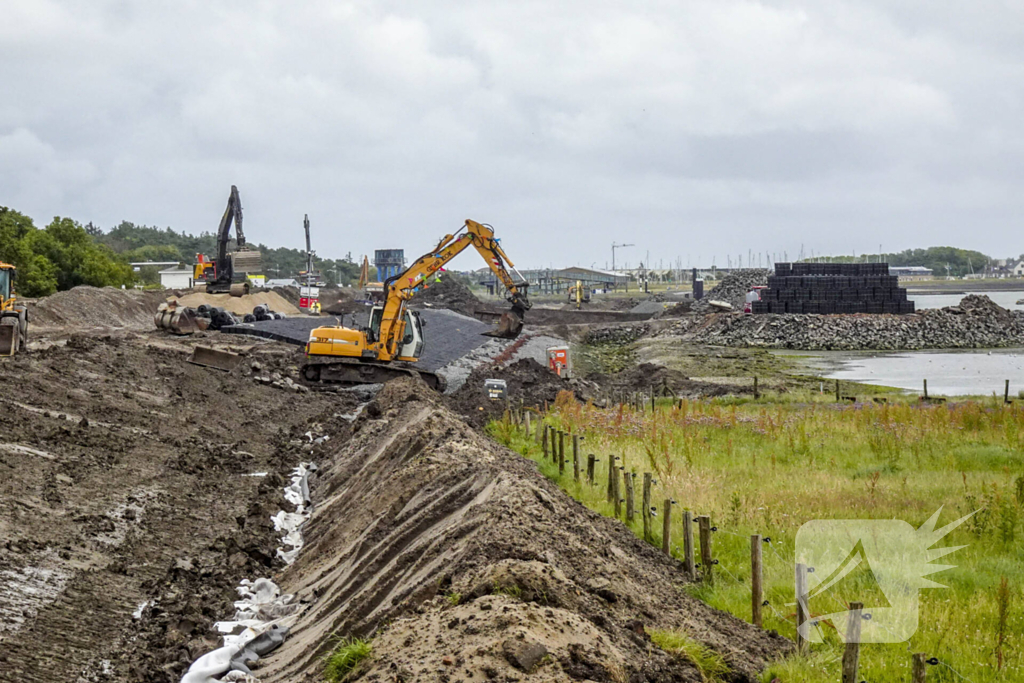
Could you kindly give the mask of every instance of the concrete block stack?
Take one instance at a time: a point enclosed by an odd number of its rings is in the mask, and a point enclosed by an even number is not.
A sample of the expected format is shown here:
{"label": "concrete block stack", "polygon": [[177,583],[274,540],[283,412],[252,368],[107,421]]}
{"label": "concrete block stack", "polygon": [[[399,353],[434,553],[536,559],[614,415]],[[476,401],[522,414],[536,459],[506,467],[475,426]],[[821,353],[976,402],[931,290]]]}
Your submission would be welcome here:
{"label": "concrete block stack", "polygon": [[906,289],[898,286],[898,276],[890,275],[887,263],[776,263],[774,276],[768,276],[768,288],[761,291],[760,300],[752,305],[752,313],[845,314],[859,313],[882,314],[905,314],[914,312],[914,303],[908,300]]}

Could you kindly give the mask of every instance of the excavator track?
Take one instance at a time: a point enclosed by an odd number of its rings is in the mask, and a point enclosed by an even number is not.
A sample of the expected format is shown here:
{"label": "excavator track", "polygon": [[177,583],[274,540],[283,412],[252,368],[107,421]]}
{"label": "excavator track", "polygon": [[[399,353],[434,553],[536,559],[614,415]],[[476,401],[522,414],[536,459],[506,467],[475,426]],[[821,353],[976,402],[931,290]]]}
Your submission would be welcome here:
{"label": "excavator track", "polygon": [[447,385],[444,377],[434,373],[392,363],[385,363],[338,358],[320,357],[316,360],[309,360],[302,367],[299,374],[301,384],[315,390],[339,386],[352,386],[383,383],[401,377],[421,377],[433,390],[443,393]]}

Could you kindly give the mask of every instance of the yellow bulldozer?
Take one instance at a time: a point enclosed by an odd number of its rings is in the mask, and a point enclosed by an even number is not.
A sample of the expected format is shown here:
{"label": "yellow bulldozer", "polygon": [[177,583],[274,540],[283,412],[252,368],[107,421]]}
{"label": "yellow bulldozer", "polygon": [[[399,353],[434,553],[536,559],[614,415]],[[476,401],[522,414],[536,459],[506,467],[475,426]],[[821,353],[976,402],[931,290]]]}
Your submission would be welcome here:
{"label": "yellow bulldozer", "polygon": [[29,315],[26,306],[17,302],[14,286],[16,277],[16,269],[14,265],[0,262],[0,356],[12,356],[19,352],[25,352],[27,343]]}

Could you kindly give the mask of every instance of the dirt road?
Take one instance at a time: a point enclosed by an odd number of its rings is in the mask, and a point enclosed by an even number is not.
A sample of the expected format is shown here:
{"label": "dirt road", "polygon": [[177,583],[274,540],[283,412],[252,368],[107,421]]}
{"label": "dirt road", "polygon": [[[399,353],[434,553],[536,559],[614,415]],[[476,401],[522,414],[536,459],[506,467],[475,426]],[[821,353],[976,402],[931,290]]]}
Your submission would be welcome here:
{"label": "dirt road", "polygon": [[[209,626],[229,613],[238,580],[272,573],[276,538],[268,517],[278,509],[289,509],[281,497],[282,475],[309,454],[305,432],[336,432],[348,424],[331,416],[351,410],[355,400],[341,395],[296,394],[253,382],[248,366],[229,375],[185,363],[191,343],[160,335],[121,332],[111,336],[72,336],[66,344],[0,362],[0,681],[177,681],[193,658],[219,644]],[[246,341],[247,363],[259,362],[264,372],[293,363],[291,348]],[[245,476],[266,471],[267,477]]]}

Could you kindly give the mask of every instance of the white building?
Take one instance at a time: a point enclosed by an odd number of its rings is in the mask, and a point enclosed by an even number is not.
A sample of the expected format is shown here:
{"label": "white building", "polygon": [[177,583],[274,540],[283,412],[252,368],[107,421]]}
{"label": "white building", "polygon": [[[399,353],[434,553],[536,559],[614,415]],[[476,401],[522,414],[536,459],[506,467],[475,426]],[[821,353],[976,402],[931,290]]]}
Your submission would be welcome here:
{"label": "white building", "polygon": [[1016,263],[1013,267],[1012,271],[1014,276],[1019,277],[1024,277],[1024,259]]}
{"label": "white building", "polygon": [[193,286],[193,270],[190,268],[184,268],[176,267],[159,271],[160,283],[164,288],[171,289],[191,289]]}

